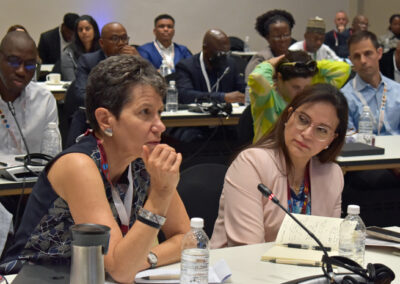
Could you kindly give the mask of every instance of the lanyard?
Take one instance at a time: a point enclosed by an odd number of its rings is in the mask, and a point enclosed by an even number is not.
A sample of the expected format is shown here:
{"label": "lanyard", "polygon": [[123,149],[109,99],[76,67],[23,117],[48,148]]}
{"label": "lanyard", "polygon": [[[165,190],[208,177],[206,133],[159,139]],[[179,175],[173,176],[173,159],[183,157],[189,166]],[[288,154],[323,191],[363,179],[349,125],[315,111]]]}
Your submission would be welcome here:
{"label": "lanyard", "polygon": [[[309,201],[310,184],[309,175],[309,165],[307,165],[304,175],[304,188],[303,192],[304,196],[304,199],[301,211],[301,214],[306,214],[307,212],[307,205]],[[293,202],[291,196],[291,190],[289,184],[289,179],[287,179],[287,196],[288,202],[289,212],[293,212]]]}
{"label": "lanyard", "polygon": [[[384,122],[384,116],[385,106],[387,98],[386,99],[387,86],[385,82],[383,82],[384,86],[381,102],[379,115],[379,119],[378,124],[376,124],[376,120],[371,111],[371,113],[374,125],[377,125],[377,132],[379,136],[380,134],[380,132]],[[356,88],[356,78],[354,78],[352,84],[353,84],[353,88],[355,92],[355,93],[360,100],[364,106],[368,106],[368,105],[364,97]]]}
{"label": "lanyard", "polygon": [[335,46],[337,47],[339,45],[338,38],[337,34],[335,30],[333,30],[333,34],[335,39]]}
{"label": "lanyard", "polygon": [[200,56],[199,58],[202,74],[205,80],[207,87],[209,93],[211,93],[211,87],[209,78],[207,73],[206,70],[203,58],[203,52],[200,52]]}
{"label": "lanyard", "polygon": [[169,54],[168,55],[164,52],[162,50],[157,42],[158,41],[153,41],[153,43],[155,47],[161,56],[162,58],[166,60],[167,64],[170,68],[172,70],[176,69],[175,68],[174,65],[174,45],[175,44],[171,43],[172,48],[172,52]]}
{"label": "lanyard", "polygon": [[312,56],[314,60],[317,60],[317,52],[312,53],[307,51],[306,45],[306,41],[304,39],[303,44],[303,50]]}
{"label": "lanyard", "polygon": [[101,160],[101,170],[104,175],[111,186],[112,196],[114,204],[121,222],[120,228],[124,236],[128,232],[129,228],[129,222],[132,208],[133,192],[133,181],[131,168],[131,164],[129,165],[128,170],[128,179],[129,183],[127,191],[123,203],[120,197],[118,191],[113,185],[110,178],[109,169],[106,154],[103,146],[100,140],[95,136],[98,148],[99,148]]}

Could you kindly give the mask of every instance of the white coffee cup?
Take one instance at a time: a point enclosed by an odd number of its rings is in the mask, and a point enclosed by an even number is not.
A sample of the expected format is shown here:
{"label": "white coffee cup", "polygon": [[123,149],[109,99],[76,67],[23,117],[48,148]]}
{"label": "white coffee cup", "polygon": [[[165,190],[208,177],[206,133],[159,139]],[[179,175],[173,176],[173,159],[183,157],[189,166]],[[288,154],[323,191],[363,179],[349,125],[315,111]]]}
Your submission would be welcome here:
{"label": "white coffee cup", "polygon": [[46,76],[46,82],[50,84],[60,84],[61,82],[61,75],[58,73],[51,73]]}

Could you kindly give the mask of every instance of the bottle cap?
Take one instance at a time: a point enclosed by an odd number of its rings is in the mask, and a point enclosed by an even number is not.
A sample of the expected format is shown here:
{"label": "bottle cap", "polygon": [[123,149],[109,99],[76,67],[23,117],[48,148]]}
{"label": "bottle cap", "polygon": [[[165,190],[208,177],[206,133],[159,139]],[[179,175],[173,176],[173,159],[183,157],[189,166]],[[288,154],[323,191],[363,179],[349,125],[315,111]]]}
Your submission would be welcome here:
{"label": "bottle cap", "polygon": [[349,214],[359,214],[360,212],[360,206],[356,205],[348,205],[347,212]]}
{"label": "bottle cap", "polygon": [[175,86],[176,84],[177,83],[173,80],[172,79],[169,83],[170,85]]}
{"label": "bottle cap", "polygon": [[370,107],[368,105],[364,105],[366,106],[363,106],[363,110],[364,112],[367,111],[369,112],[370,111]]}
{"label": "bottle cap", "polygon": [[203,218],[199,218],[195,217],[196,218],[191,218],[190,226],[193,228],[203,228],[204,224],[204,222]]}
{"label": "bottle cap", "polygon": [[57,123],[55,122],[49,122],[48,125],[48,127],[53,129],[56,128],[57,128]]}

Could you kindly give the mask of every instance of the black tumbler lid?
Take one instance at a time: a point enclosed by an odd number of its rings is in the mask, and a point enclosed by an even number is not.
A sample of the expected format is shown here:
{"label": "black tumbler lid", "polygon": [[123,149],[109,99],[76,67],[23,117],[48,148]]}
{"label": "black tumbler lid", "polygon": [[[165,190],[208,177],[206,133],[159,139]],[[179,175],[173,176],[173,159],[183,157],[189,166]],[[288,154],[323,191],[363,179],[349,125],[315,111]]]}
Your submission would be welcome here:
{"label": "black tumbler lid", "polygon": [[72,245],[79,246],[102,246],[103,254],[106,254],[108,249],[110,231],[110,227],[104,225],[85,223],[83,224],[76,224],[71,226],[70,229],[72,233]]}

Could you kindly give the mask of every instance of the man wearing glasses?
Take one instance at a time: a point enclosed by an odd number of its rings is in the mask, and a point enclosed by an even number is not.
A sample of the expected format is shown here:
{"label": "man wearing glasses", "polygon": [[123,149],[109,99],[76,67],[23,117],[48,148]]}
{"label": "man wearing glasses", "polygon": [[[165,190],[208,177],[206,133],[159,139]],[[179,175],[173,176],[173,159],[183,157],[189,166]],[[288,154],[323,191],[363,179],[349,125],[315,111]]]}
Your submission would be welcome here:
{"label": "man wearing glasses", "polygon": [[238,71],[233,59],[229,57],[230,42],[226,34],[222,31],[218,29],[211,29],[204,35],[202,52],[193,56],[193,57],[182,60],[176,65],[177,85],[179,92],[179,102],[185,104],[204,101],[221,103],[226,102],[230,103],[239,102],[244,103],[244,96],[245,84],[243,76]]}
{"label": "man wearing glasses", "polygon": [[[37,51],[35,43],[27,33],[18,31],[14,31],[7,34],[0,43],[0,118],[1,122],[0,129],[0,154],[9,155],[17,155],[29,153],[39,153],[42,141],[44,131],[50,122],[54,122],[58,124],[58,118],[56,100],[50,92],[40,86],[35,82],[31,81],[35,73],[37,61]],[[28,149],[24,146],[22,134],[26,140]],[[17,121],[21,129],[18,130]],[[11,111],[15,113],[14,118]]]}
{"label": "man wearing glasses", "polygon": [[84,102],[87,78],[90,72],[98,63],[106,58],[106,57],[123,54],[140,55],[134,47],[129,45],[129,37],[127,34],[126,30],[122,24],[116,22],[112,22],[107,24],[102,28],[101,35],[99,42],[101,49],[91,53],[83,54],[79,57],[77,71],[76,70],[75,93],[79,106],[83,106]]}

